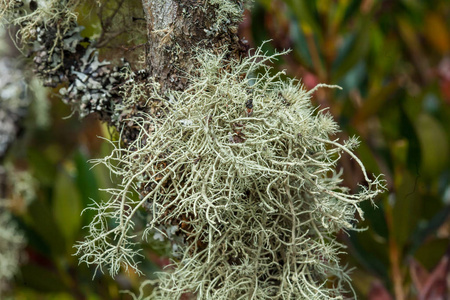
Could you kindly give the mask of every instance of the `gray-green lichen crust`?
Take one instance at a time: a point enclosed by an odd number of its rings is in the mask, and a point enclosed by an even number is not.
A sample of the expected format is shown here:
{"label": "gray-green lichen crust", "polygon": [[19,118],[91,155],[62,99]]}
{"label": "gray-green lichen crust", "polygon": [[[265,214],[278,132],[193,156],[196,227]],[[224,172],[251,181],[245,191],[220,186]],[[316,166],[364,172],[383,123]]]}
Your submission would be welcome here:
{"label": "gray-green lichen crust", "polygon": [[[199,50],[197,59],[200,66],[197,75],[189,78],[191,84],[188,90],[166,94],[166,100],[158,102],[166,117],[161,119],[151,115],[132,120],[140,129],[138,138],[126,149],[117,147],[109,157],[96,161],[103,163],[122,178],[123,189],[112,191],[111,201],[96,204],[99,218],[91,225],[91,234],[87,240],[77,245],[78,251],[85,263],[110,266],[111,275],[116,275],[122,263],[137,269],[136,253],[133,249],[133,216],[142,205],[148,209],[150,216],[144,239],[158,231],[167,237],[175,235],[163,229],[178,226],[176,235],[183,236],[177,247],[181,259],[174,262],[174,270],[160,274],[160,284],[154,296],[161,299],[176,299],[188,291],[195,293],[199,299],[268,299],[340,299],[347,288],[349,279],[338,258],[343,247],[334,239],[338,230],[352,230],[356,211],[362,217],[359,202],[374,198],[384,187],[377,178],[370,180],[360,164],[367,182],[357,194],[351,194],[341,184],[340,173],[336,173],[336,163],[344,151],[360,162],[350,151],[359,143],[353,138],[341,145],[331,138],[339,128],[328,113],[317,112],[310,102],[310,94],[294,81],[281,82],[278,74],[272,77],[264,63],[272,58],[259,53],[241,61],[224,62],[223,57]],[[100,230],[106,219],[114,219],[119,226],[108,231]],[[133,200],[128,192],[138,190],[141,196],[139,201]],[[251,77],[260,68],[267,69],[260,76]],[[110,247],[113,239],[115,250]]]}

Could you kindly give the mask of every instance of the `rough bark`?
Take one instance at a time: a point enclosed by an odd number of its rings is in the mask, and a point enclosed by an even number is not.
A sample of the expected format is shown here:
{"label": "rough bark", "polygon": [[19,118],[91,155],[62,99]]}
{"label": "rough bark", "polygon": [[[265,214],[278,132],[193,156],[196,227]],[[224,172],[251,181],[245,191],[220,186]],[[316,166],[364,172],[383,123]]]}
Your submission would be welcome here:
{"label": "rough bark", "polygon": [[[186,74],[195,70],[194,58],[198,49],[209,49],[218,53],[226,50],[229,58],[239,58],[247,52],[247,46],[239,38],[237,34],[238,22],[231,19],[217,30],[212,30],[217,20],[218,4],[212,5],[206,1],[190,0],[186,1],[164,0],[142,0],[147,23],[148,35],[147,51],[146,55],[149,75],[154,77],[161,85],[163,90],[170,89],[181,90],[185,89],[187,83]],[[225,0],[237,5],[236,1]]]}

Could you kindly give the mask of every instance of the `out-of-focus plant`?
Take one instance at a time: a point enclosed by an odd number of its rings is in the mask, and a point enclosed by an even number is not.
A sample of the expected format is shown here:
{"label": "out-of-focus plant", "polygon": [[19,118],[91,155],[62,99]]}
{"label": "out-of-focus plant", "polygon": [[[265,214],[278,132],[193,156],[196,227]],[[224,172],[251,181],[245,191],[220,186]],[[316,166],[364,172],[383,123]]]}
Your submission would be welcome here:
{"label": "out-of-focus plant", "polygon": [[[383,180],[368,174],[360,160],[353,152],[358,143],[354,137],[341,142],[335,136],[340,129],[328,113],[314,109],[310,102],[310,95],[320,87],[336,87],[318,84],[308,92],[294,80],[283,80],[284,72],[274,72],[266,64],[275,58],[259,50],[246,58],[246,44],[235,34],[243,12],[243,2],[209,0],[201,7],[198,3],[182,2],[179,7],[169,1],[142,1],[148,29],[145,70],[136,71],[136,62],[117,64],[99,59],[103,35],[110,27],[107,20],[101,19],[102,31],[98,40],[95,34],[86,37],[75,12],[80,1],[2,1],[8,4],[4,14],[8,23],[18,26],[17,43],[33,57],[34,71],[48,88],[66,84],[58,93],[83,117],[94,112],[121,133],[112,154],[98,160],[122,181],[117,188],[108,189],[110,200],[95,204],[94,215],[87,237],[76,246],[80,260],[116,275],[124,268],[140,273],[136,236],[147,238],[155,233],[169,238],[174,247],[174,270],[160,274],[155,296],[159,299],[176,299],[187,293],[200,299],[289,298],[314,299],[340,299],[348,284],[346,270],[339,262],[343,247],[336,240],[336,233],[353,229],[357,216],[363,218],[360,202],[373,199],[385,189]],[[39,215],[45,217],[49,226],[55,225],[61,238],[46,241],[55,246],[55,255],[62,253],[79,233],[81,204],[75,190],[69,192],[70,180],[60,173],[63,189],[54,188],[53,219],[44,211]],[[342,172],[335,168],[343,155],[351,157],[359,167],[362,184],[352,191],[342,184]],[[124,1],[117,1],[112,15],[125,15]],[[100,14],[109,10],[109,2],[98,1]],[[141,228],[143,207],[147,209],[147,229]],[[71,279],[63,275],[61,284],[71,284]],[[191,40],[200,42],[197,49],[190,47]],[[203,27],[190,30],[185,28],[193,24]],[[168,13],[162,16],[154,13],[159,9]],[[63,209],[70,206],[71,215]],[[144,92],[136,92],[138,85]]]}
{"label": "out-of-focus plant", "polygon": [[[342,235],[352,254],[348,261],[351,266],[356,266],[352,282],[361,298],[370,298],[381,294],[383,299],[396,298],[431,297],[433,292],[442,296],[449,290],[444,278],[448,275],[448,257],[446,253],[449,235],[450,172],[449,168],[450,96],[450,8],[446,0],[428,1],[381,1],[359,0],[338,1],[276,0],[261,0],[256,2],[240,30],[255,49],[263,40],[272,39],[271,43],[264,46],[269,51],[293,48],[292,52],[283,58],[277,67],[287,70],[287,75],[302,78],[306,87],[311,88],[320,82],[342,85],[343,90],[318,89],[313,100],[323,108],[328,107],[334,118],[344,130],[340,135],[345,139],[355,134],[362,137],[361,147],[355,151],[370,173],[385,173],[390,192],[377,203],[379,209],[375,210],[368,205],[364,208],[368,230],[359,234]],[[30,242],[27,248],[31,263],[22,268],[24,280],[20,284],[45,290],[45,284],[29,279],[41,272],[50,278],[62,279],[60,292],[69,290],[75,294],[89,287],[83,276],[91,277],[91,273],[85,269],[77,269],[76,275],[64,276],[69,269],[73,273],[75,262],[66,252],[70,243],[84,231],[80,229],[88,217],[81,220],[74,219],[70,211],[78,211],[89,197],[99,200],[94,177],[83,162],[86,158],[84,152],[75,156],[75,164],[66,153],[73,153],[73,143],[62,130],[75,125],[62,126],[63,122],[53,120],[53,126],[62,129],[52,143],[45,135],[28,146],[27,161],[33,175],[40,182],[36,198],[22,218],[26,234]],[[344,183],[355,192],[362,175],[357,169],[355,160],[344,154],[339,166],[345,167]],[[111,291],[114,285],[110,282],[95,289],[104,297],[116,297],[117,293]],[[74,190],[75,199],[68,208],[59,196],[64,189]],[[86,30],[95,36],[98,23],[85,21]],[[62,226],[50,238],[45,231]],[[56,208],[64,210],[61,216],[55,215]],[[114,40],[112,36],[103,36],[104,40]]]}
{"label": "out-of-focus plant", "polygon": [[[368,230],[360,234],[351,234],[349,238],[343,235],[353,254],[350,264],[357,266],[353,279],[360,295],[366,297],[380,292],[386,298],[405,299],[418,296],[429,298],[433,290],[442,296],[449,292],[445,278],[449,274],[441,271],[448,263],[445,254],[449,246],[450,180],[449,154],[450,110],[450,7],[447,1],[270,1],[260,0],[257,4],[247,25],[241,28],[244,35],[255,44],[270,37],[274,49],[294,48],[292,53],[279,67],[288,69],[288,74],[302,77],[305,85],[312,86],[318,82],[341,85],[344,90],[322,90],[317,92],[318,104],[330,108],[335,118],[345,128],[345,135],[357,133],[363,137],[362,146],[357,151],[364,164],[373,172],[382,171],[387,177],[390,193],[377,203],[379,210],[366,209]],[[345,183],[352,188],[359,175],[349,172]],[[437,269],[427,280],[422,275]],[[350,159],[341,163],[347,166],[354,164]]]}

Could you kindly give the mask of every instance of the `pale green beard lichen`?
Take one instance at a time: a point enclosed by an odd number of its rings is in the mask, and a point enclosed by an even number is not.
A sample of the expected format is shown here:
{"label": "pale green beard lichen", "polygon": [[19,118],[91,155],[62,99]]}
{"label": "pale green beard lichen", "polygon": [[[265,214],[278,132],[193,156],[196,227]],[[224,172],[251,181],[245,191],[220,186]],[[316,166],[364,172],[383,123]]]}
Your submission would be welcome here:
{"label": "pale green beard lichen", "polygon": [[[0,298],[7,288],[9,281],[13,279],[19,269],[20,258],[22,254],[22,251],[25,246],[26,242],[22,232],[19,231],[9,212],[0,207]],[[5,199],[0,199],[0,204],[4,204]]]}
{"label": "pale green beard lichen", "polygon": [[25,46],[27,42],[34,39],[37,34],[36,29],[41,23],[54,24],[58,22],[58,31],[54,43],[57,48],[59,41],[70,28],[72,23],[76,22],[78,16],[73,12],[73,8],[79,2],[76,0],[45,0],[37,1],[37,7],[34,11],[30,11],[29,5],[30,1],[1,0],[2,2],[3,10],[0,9],[2,15],[5,20],[1,20],[0,24],[9,24],[18,25],[19,29],[16,36],[25,43],[21,47]]}
{"label": "pale green beard lichen", "polygon": [[[360,201],[371,200],[384,189],[384,183],[377,178],[370,180],[360,160],[350,151],[359,143],[353,138],[343,144],[329,138],[338,131],[338,127],[329,114],[312,107],[310,100],[312,92],[307,92],[295,81],[281,82],[279,74],[271,76],[265,63],[273,59],[258,51],[251,58],[225,63],[223,57],[199,50],[197,75],[189,77],[190,85],[187,90],[158,96],[153,88],[151,99],[170,99],[156,101],[166,117],[146,116],[130,120],[139,130],[138,138],[125,150],[118,143],[110,156],[96,161],[105,165],[123,180],[119,189],[110,190],[112,197],[108,202],[95,203],[96,216],[90,226],[90,236],[75,246],[82,262],[108,268],[113,277],[119,272],[121,266],[130,267],[138,272],[135,225],[136,212],[143,206],[149,210],[150,218],[142,237],[146,239],[157,230],[177,241],[182,259],[174,260],[175,270],[160,274],[160,283],[153,296],[157,299],[177,299],[187,292],[195,293],[199,299],[341,299],[350,279],[338,261],[344,247],[334,239],[337,232],[352,229],[356,212],[362,218]],[[357,194],[351,194],[341,183],[340,172],[336,172],[336,165],[343,151],[352,156],[361,167],[366,182]],[[133,192],[141,193],[139,201],[131,196]],[[177,232],[169,232],[175,224]],[[261,75],[252,78],[262,68]]]}
{"label": "pale green beard lichen", "polygon": [[[189,84],[186,90],[160,93],[160,88],[152,78],[135,76],[118,66],[110,72],[106,62],[98,61],[98,50],[91,44],[81,52],[78,67],[63,64],[69,55],[75,54],[83,41],[73,8],[78,1],[42,0],[34,12],[30,1],[1,0],[0,15],[20,27],[18,35],[24,44],[33,44],[35,66],[50,87],[72,78],[68,87],[60,90],[68,103],[78,104],[81,117],[91,112],[112,113],[113,123],[123,131],[122,142],[113,143],[115,148],[109,157],[95,161],[106,165],[122,182],[117,188],[108,190],[111,194],[109,201],[95,203],[91,208],[97,212],[90,226],[88,238],[75,246],[81,262],[107,268],[112,276],[117,275],[123,266],[139,273],[138,260],[141,254],[138,248],[139,238],[166,237],[173,243],[174,270],[160,274],[153,299],[178,299],[185,293],[195,294],[198,299],[340,299],[349,286],[349,278],[338,257],[344,247],[334,239],[337,232],[352,229],[358,217],[364,217],[358,203],[372,199],[384,189],[384,183],[378,176],[370,179],[358,158],[351,151],[359,144],[354,137],[340,144],[334,137],[339,128],[330,115],[313,107],[310,102],[312,91],[307,92],[297,81],[282,82],[279,74],[272,75],[265,63],[273,59],[257,51],[254,56],[238,61],[225,62],[226,53],[221,56],[199,49],[193,74],[187,75]],[[208,36],[237,31],[235,23],[242,18],[242,8],[235,1],[209,0],[204,5],[213,5],[217,11],[211,17],[211,26],[204,29]],[[355,195],[343,186],[337,162],[345,151],[360,167],[366,181]],[[138,234],[138,211],[146,208],[149,216],[146,230]],[[28,14],[19,5],[25,4]],[[112,91],[120,94],[112,97]]]}

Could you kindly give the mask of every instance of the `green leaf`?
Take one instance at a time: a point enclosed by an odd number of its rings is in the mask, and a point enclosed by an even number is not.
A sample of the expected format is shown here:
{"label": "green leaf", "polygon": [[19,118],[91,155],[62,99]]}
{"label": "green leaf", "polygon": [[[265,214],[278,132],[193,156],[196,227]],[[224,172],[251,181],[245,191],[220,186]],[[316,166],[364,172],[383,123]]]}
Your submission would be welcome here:
{"label": "green leaf", "polygon": [[59,172],[55,185],[53,196],[53,214],[57,224],[65,238],[68,248],[72,245],[81,226],[81,215],[82,207],[79,192],[74,183],[74,179],[70,177],[68,173],[63,170]]}
{"label": "green leaf", "polygon": [[368,97],[365,100],[354,118],[355,122],[359,124],[367,121],[367,118],[380,112],[386,103],[388,101],[398,88],[398,84],[395,82],[391,82],[376,90],[370,92]]}
{"label": "green leaf", "polygon": [[[409,250],[409,254],[414,254],[418,248],[422,248],[426,241],[430,239],[430,237],[434,236],[439,229],[446,221],[450,215],[450,206],[446,206],[445,208],[437,209],[435,215],[428,221],[420,222],[417,229],[416,229],[412,238],[412,244]],[[433,203],[429,204],[436,206],[439,202],[439,200],[435,198],[433,200],[431,197]]]}
{"label": "green leaf", "polygon": [[60,254],[65,252],[65,248],[64,239],[58,226],[49,207],[47,202],[42,199],[39,199],[31,203],[28,209],[29,213],[29,222],[27,225],[31,228],[44,240],[51,250],[51,254]]}
{"label": "green leaf", "polygon": [[362,20],[358,27],[359,31],[354,35],[350,35],[348,38],[348,42],[342,47],[338,56],[333,65],[332,69],[331,78],[331,82],[337,82],[360,61],[364,58],[369,49],[370,41],[370,36],[369,31],[370,29],[368,20]]}
{"label": "green leaf", "polygon": [[36,230],[33,225],[32,220],[30,220],[29,216],[24,216],[23,219],[17,218],[16,221],[21,231],[25,234],[27,242],[27,246],[31,248],[39,253],[43,255],[48,255],[51,251],[50,247],[43,238]]}
{"label": "green leaf", "polygon": [[382,206],[382,202],[376,203],[377,207],[374,207],[374,205],[368,201],[364,201],[366,202],[361,202],[361,208],[364,212],[364,216],[366,220],[360,227],[364,228],[368,226],[374,231],[374,235],[378,235],[377,240],[383,239],[387,241],[389,233],[388,231],[388,227],[386,223],[384,207]]}
{"label": "green leaf", "polygon": [[46,268],[33,264],[26,264],[21,269],[21,275],[20,277],[22,282],[26,287],[42,292],[58,292],[63,291],[68,289],[68,288],[61,279],[61,277],[57,273],[50,270]]}
{"label": "green leaf", "polygon": [[[259,22],[252,22],[251,29],[254,41],[258,45],[262,45],[266,41],[271,39],[264,27],[264,25]],[[253,20],[264,20],[265,18],[266,11],[264,7],[258,3],[256,3],[251,12]],[[263,51],[270,53],[275,53],[275,50],[271,44],[272,43],[265,43],[263,46]]]}
{"label": "green leaf", "polygon": [[[77,170],[76,181],[77,186],[80,193],[82,206],[83,209],[87,207],[91,204],[93,200],[98,201],[100,200],[100,196],[98,183],[94,171],[90,169],[93,165],[88,162],[88,158],[81,152],[77,151],[74,158],[75,165]],[[91,221],[95,214],[95,212],[91,210],[87,210],[82,216],[82,221],[83,225],[87,225]]]}
{"label": "green leaf", "polygon": [[427,242],[423,244],[418,250],[414,256],[429,270],[435,267],[436,265],[445,253],[448,248],[448,239],[445,238],[441,239],[435,239]]}
{"label": "green leaf", "polygon": [[295,20],[290,20],[291,25],[290,26],[290,36],[294,44],[294,48],[293,50],[298,59],[302,65],[304,65],[309,68],[312,68],[313,66],[311,55],[307,46],[306,47],[307,43],[306,38],[304,34],[300,29],[296,22],[297,20],[293,19]]}
{"label": "green leaf", "polygon": [[434,178],[446,167],[448,163],[449,147],[446,133],[445,132],[440,123],[428,114],[421,113],[415,121],[415,125],[420,144],[422,156],[421,165],[421,170],[424,175],[430,178]]}
{"label": "green leaf", "polygon": [[421,195],[418,191],[419,187],[418,180],[418,175],[412,175],[407,169],[397,170],[395,177],[395,188],[396,192],[393,207],[393,220],[392,233],[400,249],[402,249],[409,241],[416,227],[417,221],[420,219],[421,215],[422,200]]}
{"label": "green leaf", "polygon": [[318,38],[320,43],[322,40],[321,34],[323,31],[320,27],[318,22],[317,13],[317,9],[314,1],[298,0],[285,0],[285,1],[294,13],[298,21],[300,26],[305,34],[310,34],[314,33]]}
{"label": "green leaf", "polygon": [[79,151],[75,152],[74,160],[77,172],[76,176],[76,180],[77,186],[83,201],[83,203],[87,203],[89,198],[98,199],[99,197],[97,180],[92,170],[91,171],[92,164],[88,163],[89,158]]}
{"label": "green leaf", "polygon": [[367,269],[376,274],[382,278],[386,278],[388,273],[389,260],[386,241],[381,242],[379,237],[370,227],[365,232],[351,232],[349,242],[351,245],[351,255],[361,264]]}
{"label": "green leaf", "polygon": [[27,151],[28,162],[30,163],[30,166],[35,177],[37,179],[41,182],[46,185],[52,185],[55,178],[56,172],[55,166],[48,157],[43,154],[42,152],[37,150],[33,148],[28,148]]}
{"label": "green leaf", "polygon": [[407,101],[406,104],[402,105],[399,118],[398,126],[400,129],[400,136],[407,139],[408,145],[407,162],[407,166],[410,171],[414,173],[416,177],[420,175],[420,167],[422,159],[422,150],[420,146],[419,138],[416,131],[414,127],[414,122],[417,118],[413,112],[409,101]]}

